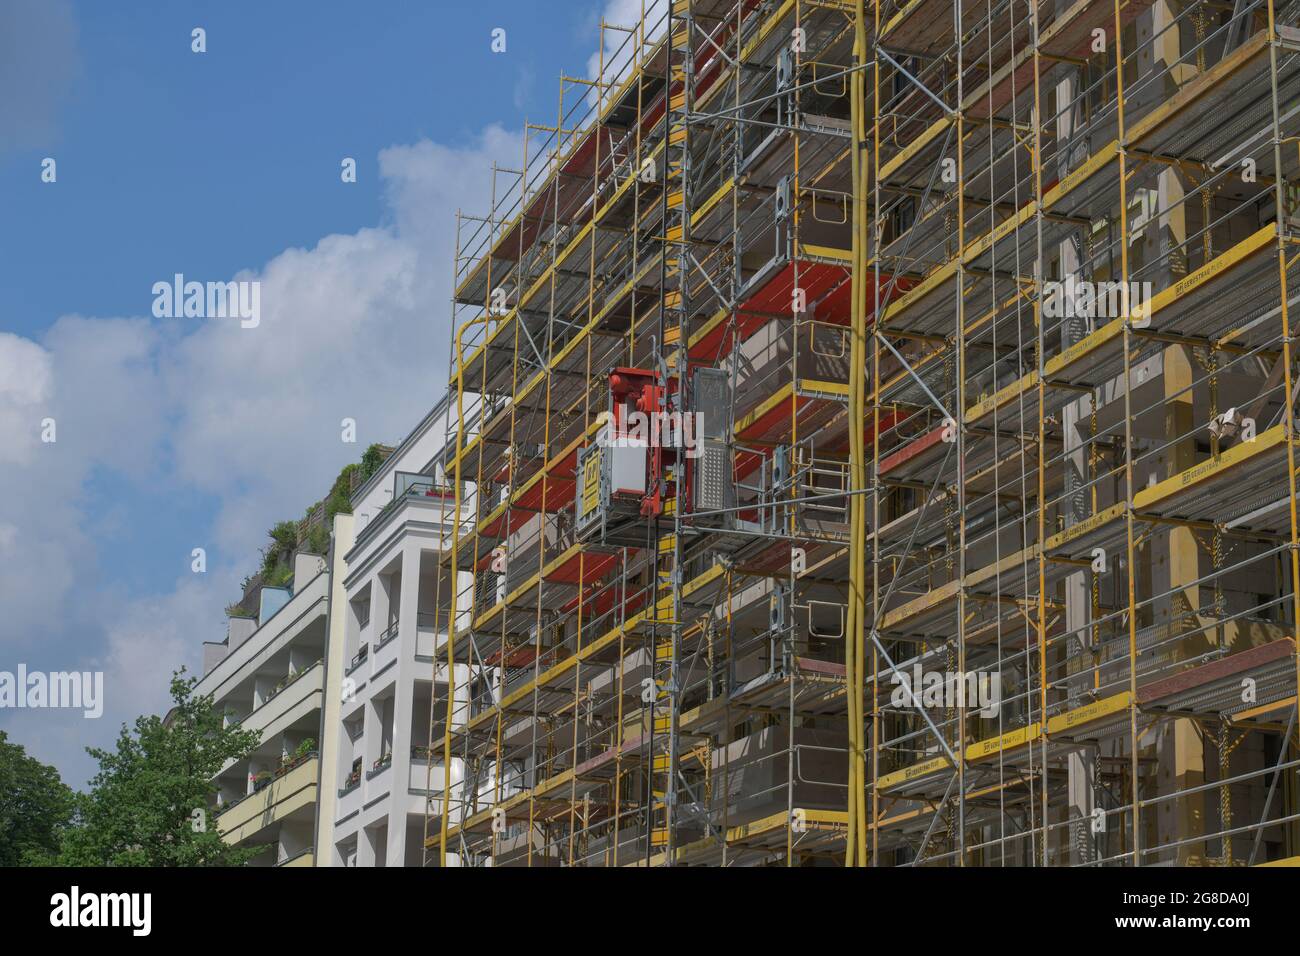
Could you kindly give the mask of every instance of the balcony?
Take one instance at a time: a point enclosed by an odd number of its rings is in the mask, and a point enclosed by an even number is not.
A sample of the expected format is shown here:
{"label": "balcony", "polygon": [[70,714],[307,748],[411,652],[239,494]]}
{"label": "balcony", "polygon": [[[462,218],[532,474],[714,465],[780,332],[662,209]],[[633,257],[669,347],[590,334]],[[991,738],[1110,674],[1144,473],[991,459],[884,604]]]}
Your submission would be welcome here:
{"label": "balcony", "polygon": [[371,674],[376,675],[383,671],[396,659],[399,645],[397,639],[399,635],[399,625],[398,621],[393,621],[387,629],[377,635],[373,642],[371,656],[372,663]]}
{"label": "balcony", "polygon": [[388,643],[397,638],[399,625],[399,621],[393,621],[388,628],[377,637],[375,643],[375,650],[377,651],[385,647]]}
{"label": "balcony", "polygon": [[343,786],[338,791],[338,797],[342,798],[346,796],[359,788],[361,783],[361,773],[360,769],[356,769],[349,774],[345,781]]}
{"label": "balcony", "polygon": [[366,780],[371,780],[390,768],[392,764],[392,754],[389,753],[375,761],[371,770],[367,771],[366,776]]}
{"label": "balcony", "polygon": [[445,642],[445,625],[447,617],[446,610],[439,614],[432,612],[421,611],[417,613],[415,655],[419,658],[432,658],[437,651]]}
{"label": "balcony", "polygon": [[353,551],[371,541],[379,534],[380,530],[390,525],[406,504],[411,504],[427,509],[427,520],[442,520],[444,515],[449,519],[454,515],[454,491],[448,487],[437,485],[430,479],[410,481],[403,489],[397,491],[392,498],[357,534]]}
{"label": "balcony", "polygon": [[[441,760],[441,748],[429,748],[415,745],[411,750],[411,758],[409,766],[408,789],[418,793],[427,792],[432,795],[441,796],[444,776]],[[432,764],[432,774],[429,773]]]}
{"label": "balcony", "polygon": [[269,698],[240,721],[241,729],[256,730],[266,739],[280,729],[294,723],[320,706],[323,692],[323,664],[319,661],[298,672]]}
{"label": "balcony", "polygon": [[[396,657],[396,639],[399,635],[399,622],[393,621],[387,628],[370,640],[362,642],[356,654],[351,657],[346,665],[344,675],[350,677],[360,671],[369,663],[369,667],[364,670],[364,676],[375,675],[387,667]],[[360,675],[356,680],[361,681]]]}
{"label": "balcony", "polygon": [[343,820],[356,813],[360,810],[364,800],[364,793],[362,785],[364,773],[360,758],[353,761],[350,772],[337,792],[338,799],[336,806],[336,823]]}
{"label": "balcony", "polygon": [[313,668],[323,663],[323,659],[319,658],[311,664],[300,668],[295,672],[285,675],[265,697],[261,704],[264,705],[276,698],[280,693],[299,680]]}
{"label": "balcony", "polygon": [[203,676],[198,692],[213,695],[218,707],[224,707],[235,696],[242,696],[245,683],[249,676],[265,669],[309,628],[322,626],[327,607],[329,575],[322,572],[296,592],[285,606],[277,611]]}
{"label": "balcony", "polygon": [[315,867],[314,850],[307,850],[290,857],[276,865],[280,867]]}
{"label": "balcony", "polygon": [[346,675],[350,675],[360,667],[369,658],[369,643],[363,643],[359,648],[357,653],[351,658],[345,672]]}
{"label": "balcony", "polygon": [[316,803],[319,757],[315,754],[311,754],[294,764],[256,791],[224,808],[216,820],[218,830],[227,843],[237,844],[255,836],[267,828],[302,810],[313,811]]}

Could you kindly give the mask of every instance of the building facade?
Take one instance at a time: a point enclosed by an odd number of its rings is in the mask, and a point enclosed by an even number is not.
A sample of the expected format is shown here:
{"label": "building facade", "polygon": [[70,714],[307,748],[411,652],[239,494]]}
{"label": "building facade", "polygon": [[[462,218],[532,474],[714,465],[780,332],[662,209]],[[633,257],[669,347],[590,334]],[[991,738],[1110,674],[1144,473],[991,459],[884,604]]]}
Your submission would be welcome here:
{"label": "building facade", "polygon": [[248,759],[230,762],[217,776],[218,797],[215,824],[228,842],[241,846],[264,848],[250,863],[265,866],[314,866],[318,799],[330,576],[322,556],[300,553],[294,556],[294,578],[287,588],[262,587],[256,617],[230,616],[225,641],[204,643],[204,673],[196,687],[196,694],[212,696],[216,710],[224,714],[225,724],[259,732],[260,744]]}
{"label": "building facade", "polygon": [[[430,802],[443,798],[443,762],[428,746],[435,698],[446,693],[445,664],[435,681],[435,653],[445,636],[450,587],[438,577],[439,557],[450,513],[437,474],[446,404],[437,406],[352,496],[353,512],[334,515],[328,555],[294,554],[292,579],[285,587],[260,587],[256,615],[234,607],[225,641],[204,644],[204,674],[195,692],[210,695],[229,726],[258,731],[262,740],[251,758],[226,765],[218,776],[217,827],[230,843],[265,847],[252,865],[337,866],[419,866],[425,864],[425,830]],[[452,786],[459,778],[453,761]]]}
{"label": "building facade", "polygon": [[[340,667],[330,681],[331,693],[338,696],[326,732],[338,754],[330,756],[334,775],[323,780],[322,821],[331,820],[319,843],[331,866],[419,866],[425,863],[424,839],[430,801],[441,800],[447,778],[440,755],[430,751],[430,728],[436,700],[445,713],[447,686],[445,664],[435,673],[434,656],[445,638],[450,590],[440,559],[449,513],[444,483],[438,478],[445,404],[435,407],[353,498],[353,515],[335,520],[354,526],[351,536],[335,524],[333,569],[338,581],[338,603],[331,608],[332,637],[338,641]],[[454,787],[459,778],[457,763],[452,761],[450,779]]]}
{"label": "building facade", "polygon": [[448,396],[336,517],[330,566],[233,634],[205,680],[234,718],[268,729],[257,756],[221,775],[232,839],[266,842],[268,862],[291,861],[302,842],[294,808],[245,821],[256,778],[303,746],[313,707],[325,748],[316,763],[318,865],[573,866],[746,865],[1238,866],[1300,862],[1298,384],[1290,288],[1300,283],[1300,116],[1300,2],[1243,0],[1231,8],[1190,0],[953,3],[948,0],[668,0],[646,3],[640,23],[602,26],[595,83],[562,78],[557,125],[527,129],[520,171],[509,171],[486,216],[459,216]]}

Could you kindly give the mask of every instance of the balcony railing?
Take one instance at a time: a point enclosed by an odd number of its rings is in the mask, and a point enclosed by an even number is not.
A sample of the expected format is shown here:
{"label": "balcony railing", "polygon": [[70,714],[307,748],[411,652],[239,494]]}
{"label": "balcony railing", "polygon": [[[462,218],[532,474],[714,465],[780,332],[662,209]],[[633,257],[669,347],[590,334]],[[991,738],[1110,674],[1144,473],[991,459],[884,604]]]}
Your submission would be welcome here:
{"label": "balcony railing", "polygon": [[407,501],[414,498],[446,502],[447,511],[453,510],[455,496],[453,487],[436,483],[431,480],[410,482],[403,490],[395,492],[391,500],[373,516],[359,532],[354,546],[359,545],[372,535]]}
{"label": "balcony railing", "polygon": [[294,769],[319,755],[318,751],[312,751],[295,757],[283,763],[273,772],[266,772],[253,781],[253,791],[244,798],[258,792],[278,779],[289,773]]}
{"label": "balcony railing", "polygon": [[343,787],[339,789],[338,796],[341,798],[359,787],[361,780],[361,772],[359,768],[352,771],[346,779]]}
{"label": "balcony railing", "polygon": [[308,848],[292,855],[277,863],[276,866],[281,867],[309,867],[314,865],[314,848]]}
{"label": "balcony railing", "polygon": [[262,705],[268,703],[280,693],[299,679],[306,673],[316,666],[323,662],[323,658],[319,658],[309,665],[289,674],[279,682],[263,700]]}
{"label": "balcony railing", "polygon": [[356,655],[353,656],[346,671],[349,674],[359,667],[368,658],[369,648],[369,644],[362,644],[359,649]]}
{"label": "balcony railing", "polygon": [[423,497],[441,499],[454,500],[455,496],[454,490],[451,485],[438,484],[431,480],[417,480],[411,482],[403,489],[397,493],[379,513],[375,518],[382,518],[385,513],[396,506],[401,499],[409,497]]}
{"label": "balcony railing", "polygon": [[372,779],[382,773],[390,767],[392,763],[392,754],[389,753],[375,761],[371,770],[366,773],[366,780]]}
{"label": "balcony railing", "polygon": [[232,837],[227,834],[252,826],[254,830],[266,826],[306,805],[314,804],[318,754],[313,752],[284,764],[273,776],[249,793],[216,809],[218,830],[228,839],[241,839],[249,833]]}
{"label": "balcony railing", "polygon": [[375,648],[376,652],[398,636],[399,622],[395,620],[385,631],[380,634],[376,640]]}
{"label": "balcony railing", "polygon": [[290,675],[273,689],[269,695],[265,698],[248,713],[237,718],[227,715],[228,719],[226,726],[243,726],[282,693],[294,684],[323,664],[323,657],[310,665],[301,669]]}

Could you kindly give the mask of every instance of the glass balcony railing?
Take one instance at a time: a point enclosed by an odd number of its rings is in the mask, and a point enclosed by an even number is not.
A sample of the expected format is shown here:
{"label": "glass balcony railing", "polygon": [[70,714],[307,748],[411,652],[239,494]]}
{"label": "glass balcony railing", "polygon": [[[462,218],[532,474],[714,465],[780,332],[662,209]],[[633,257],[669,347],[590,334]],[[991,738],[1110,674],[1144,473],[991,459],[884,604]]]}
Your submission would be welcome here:
{"label": "glass balcony railing", "polygon": [[406,503],[414,499],[424,500],[442,504],[449,517],[454,510],[455,495],[454,490],[449,484],[437,482],[427,476],[398,473],[394,478],[393,496],[365,525],[358,534],[356,544],[361,544],[383,526],[392,515]]}

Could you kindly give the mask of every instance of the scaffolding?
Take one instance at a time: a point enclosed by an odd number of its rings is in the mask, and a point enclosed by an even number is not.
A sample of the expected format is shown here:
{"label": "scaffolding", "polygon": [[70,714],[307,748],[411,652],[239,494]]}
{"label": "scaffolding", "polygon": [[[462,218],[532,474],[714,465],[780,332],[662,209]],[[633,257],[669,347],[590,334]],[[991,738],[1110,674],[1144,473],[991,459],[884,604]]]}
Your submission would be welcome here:
{"label": "scaffolding", "polygon": [[[458,215],[446,447],[438,478],[448,483],[439,599],[450,625],[437,650],[430,741],[451,782],[428,804],[426,859],[434,865],[625,866],[694,865],[1251,865],[1300,860],[1300,746],[1296,733],[1300,556],[1296,504],[1296,366],[1289,317],[1300,235],[1300,3],[1295,0],[645,0],[636,25],[602,24],[596,77],[562,77],[554,125],[526,124],[519,169],[495,167],[488,215]],[[636,412],[666,424],[659,441],[635,434]]]}

